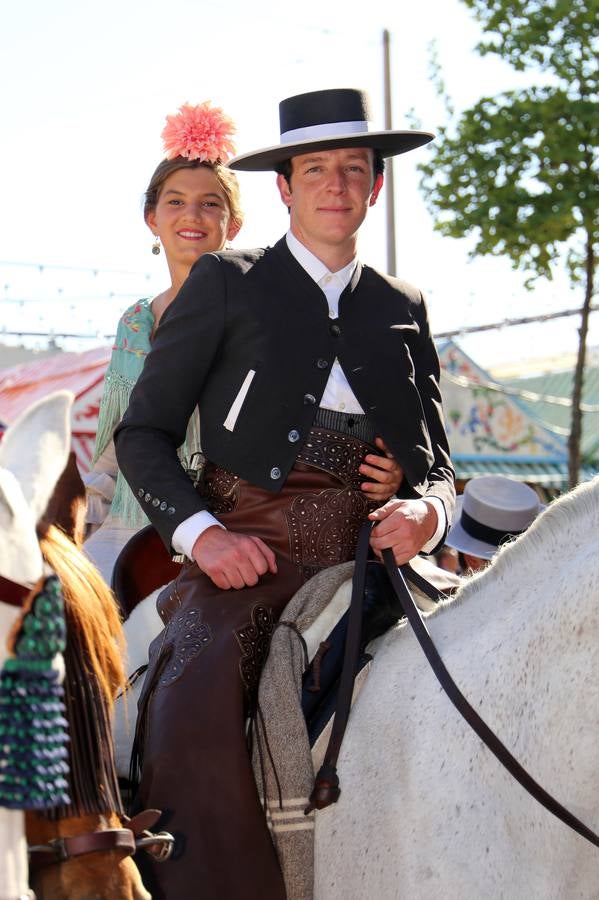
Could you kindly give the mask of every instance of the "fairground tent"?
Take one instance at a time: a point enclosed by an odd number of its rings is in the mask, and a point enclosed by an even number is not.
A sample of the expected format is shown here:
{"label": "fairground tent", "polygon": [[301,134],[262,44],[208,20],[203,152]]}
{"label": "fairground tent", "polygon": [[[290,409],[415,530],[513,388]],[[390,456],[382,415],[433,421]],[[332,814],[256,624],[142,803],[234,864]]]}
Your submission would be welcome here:
{"label": "fairground tent", "polygon": [[[451,340],[438,347],[442,369],[441,386],[448,439],[458,482],[464,482],[475,476],[486,474],[500,474],[536,485],[552,495],[568,489],[568,469],[567,428],[560,427],[546,417],[538,418],[530,403],[530,392],[495,381],[490,374],[476,364]],[[597,466],[584,464],[580,474],[581,480],[587,480],[597,474]]]}
{"label": "fairground tent", "polygon": [[103,390],[105,371],[111,355],[111,347],[101,347],[80,353],[58,353],[52,356],[0,370],[0,422],[8,426],[26,407],[54,390],[63,389],[71,390],[76,395],[72,411],[72,448],[75,452],[79,468],[83,473],[89,470],[94,446],[99,408]]}

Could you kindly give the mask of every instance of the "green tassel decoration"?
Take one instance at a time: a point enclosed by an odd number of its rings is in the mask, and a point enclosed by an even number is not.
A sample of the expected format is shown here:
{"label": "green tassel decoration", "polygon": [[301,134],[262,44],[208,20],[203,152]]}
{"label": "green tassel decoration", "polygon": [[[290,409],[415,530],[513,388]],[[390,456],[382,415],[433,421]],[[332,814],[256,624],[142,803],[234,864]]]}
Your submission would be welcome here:
{"label": "green tassel decoration", "polygon": [[60,582],[55,575],[48,577],[24,617],[15,648],[15,656],[7,659],[0,673],[0,807],[43,810],[69,803],[67,776],[68,772],[68,738],[63,686],[58,682],[59,672],[52,667],[53,657],[64,652],[66,645],[66,628],[64,604]]}

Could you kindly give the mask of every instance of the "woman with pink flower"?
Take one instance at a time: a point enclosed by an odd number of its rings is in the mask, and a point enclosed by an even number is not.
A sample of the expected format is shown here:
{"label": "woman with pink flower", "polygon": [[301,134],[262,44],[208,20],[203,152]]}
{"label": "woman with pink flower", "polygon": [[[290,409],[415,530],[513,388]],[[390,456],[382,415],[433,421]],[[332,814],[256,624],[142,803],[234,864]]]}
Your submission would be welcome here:
{"label": "woman with pink flower", "polygon": [[[171,280],[166,290],[154,297],[141,299],[126,310],[119,321],[101,404],[92,472],[85,477],[88,494],[88,522],[97,528],[85,544],[86,551],[109,583],[116,558],[124,545],[148,520],[118,469],[114,453],[113,433],[128,405],[130,393],[142,370],[155,332],[164,313],[175,297],[197,259],[204,253],[221,250],[238,233],[243,221],[237,177],[225,164],[235,150],[231,138],[235,130],[233,122],[221,110],[206,102],[197,106],[183,105],[176,115],[169,115],[163,133],[165,158],[154,171],[145,194],[144,219],[155,238],[152,248],[154,255],[164,250]],[[200,446],[197,411],[190,421],[185,442],[179,452],[182,464],[191,472],[198,464]]]}

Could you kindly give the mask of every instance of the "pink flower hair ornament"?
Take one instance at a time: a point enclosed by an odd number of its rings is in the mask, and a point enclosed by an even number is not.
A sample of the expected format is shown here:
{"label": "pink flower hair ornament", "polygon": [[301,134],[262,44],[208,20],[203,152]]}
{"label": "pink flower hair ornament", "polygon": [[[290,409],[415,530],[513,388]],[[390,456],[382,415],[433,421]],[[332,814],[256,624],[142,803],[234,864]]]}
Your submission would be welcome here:
{"label": "pink flower hair ornament", "polygon": [[179,156],[192,160],[214,163],[227,161],[230,157],[235,155],[235,147],[230,138],[236,131],[234,123],[219,107],[210,107],[210,100],[195,106],[186,103],[180,107],[178,113],[167,116],[167,123],[161,134],[163,141],[166,158],[170,160]]}

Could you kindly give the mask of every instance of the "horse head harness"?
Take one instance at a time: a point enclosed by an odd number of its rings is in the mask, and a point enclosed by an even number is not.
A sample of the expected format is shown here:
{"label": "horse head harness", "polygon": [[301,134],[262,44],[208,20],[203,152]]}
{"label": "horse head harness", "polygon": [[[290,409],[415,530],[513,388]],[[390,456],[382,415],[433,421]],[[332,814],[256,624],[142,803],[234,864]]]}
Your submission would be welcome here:
{"label": "horse head harness", "polygon": [[[479,737],[516,780],[547,810],[595,846],[599,848],[599,836],[590,829],[554,798],[526,771],[473,708],[458,688],[444,664],[406,583],[405,576],[431,599],[438,601],[445,596],[407,565],[397,567],[391,549],[386,549],[382,554],[389,581],[397,599],[440,684],[458,711]],[[316,777],[306,814],[315,809],[321,809],[337,801],[340,794],[336,765],[351,706],[351,696],[359,649],[360,625],[366,575],[366,564],[369,540],[372,523],[363,523],[359,536],[349,615],[347,638],[336,711],[331,734],[323,764]],[[352,629],[352,612],[354,624]]]}
{"label": "horse head harness", "polygon": [[119,851],[125,856],[133,855],[137,849],[143,849],[152,856],[155,861],[160,862],[166,861],[172,854],[174,843],[173,835],[165,831],[154,833],[149,830],[157,822],[161,815],[160,810],[144,810],[131,819],[123,817],[124,827],[92,832],[81,835],[54,838],[45,844],[29,846],[30,862],[31,868],[40,868],[45,866],[64,862],[82,855],[94,852]]}

